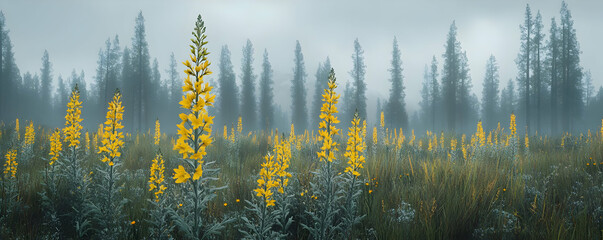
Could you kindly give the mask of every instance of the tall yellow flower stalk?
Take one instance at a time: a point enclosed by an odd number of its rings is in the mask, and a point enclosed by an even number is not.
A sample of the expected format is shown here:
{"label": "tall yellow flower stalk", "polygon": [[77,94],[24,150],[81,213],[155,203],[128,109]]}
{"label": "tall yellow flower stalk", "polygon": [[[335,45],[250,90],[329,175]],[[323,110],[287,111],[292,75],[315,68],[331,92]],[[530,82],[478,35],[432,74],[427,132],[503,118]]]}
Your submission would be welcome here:
{"label": "tall yellow flower stalk", "polygon": [[9,176],[13,178],[15,178],[18,164],[16,161],[17,152],[18,151],[13,149],[8,151],[5,156],[6,160],[4,164],[4,176],[8,178]]}
{"label": "tall yellow flower stalk", "polygon": [[85,147],[87,152],[89,152],[90,148],[90,138],[89,133],[90,132],[86,131],[85,136]]}
{"label": "tall yellow flower stalk", "polygon": [[378,141],[377,130],[377,129],[375,126],[373,129],[373,137],[372,135],[373,139],[373,145],[376,145]]}
{"label": "tall yellow flower stalk", "polygon": [[525,148],[528,149],[529,149],[529,138],[527,132],[525,135]]}
{"label": "tall yellow flower stalk", "polygon": [[484,146],[486,143],[486,138],[485,133],[482,126],[482,122],[480,121],[478,121],[476,133],[476,137],[478,138],[479,142],[479,146]]}
{"label": "tall yellow flower stalk", "polygon": [[[152,164],[150,168],[150,175],[148,183],[149,183],[149,191],[154,191],[155,201],[159,203],[159,196],[164,193],[167,188],[163,183],[164,182],[164,178],[165,164],[162,155],[158,149],[155,157],[152,161]],[[155,123],[154,145],[159,146],[161,134],[160,129],[160,123],[158,118]]]}
{"label": "tall yellow flower stalk", "polygon": [[[204,77],[212,73],[209,68],[210,63],[207,57],[209,54],[206,47],[206,39],[204,23],[199,15],[193,34],[190,59],[182,63],[186,66],[185,72],[187,76],[184,80],[183,93],[182,101],[180,101],[181,108],[186,109],[187,113],[182,113],[179,115],[182,122],[177,125],[179,138],[178,138],[174,147],[182,155],[182,159],[186,161],[194,168],[193,181],[199,180],[203,173],[203,158],[206,154],[206,149],[212,142],[211,134],[213,121],[213,117],[209,116],[206,107],[213,106],[215,95],[209,93],[213,89],[208,83],[204,81]],[[174,170],[174,178],[177,183],[185,183],[191,176],[181,164]]]}
{"label": "tall yellow flower stalk", "polygon": [[35,131],[33,123],[33,121],[30,121],[30,123],[26,128],[26,130],[24,140],[24,146],[27,147],[33,145],[35,138]]}
{"label": "tall yellow flower stalk", "polygon": [[335,159],[334,152],[337,151],[337,143],[333,140],[333,136],[338,134],[339,130],[333,125],[340,122],[335,115],[338,111],[336,105],[340,96],[339,94],[335,93],[335,88],[337,87],[336,82],[335,74],[332,68],[328,80],[328,88],[324,90],[323,99],[323,104],[321,108],[321,113],[319,118],[323,120],[319,123],[319,141],[322,141],[322,145],[320,151],[317,152],[318,157],[321,161],[325,160],[331,162]]}
{"label": "tall yellow flower stalk", "polygon": [[159,200],[159,196],[168,188],[163,184],[164,180],[164,176],[165,166],[164,160],[161,154],[156,154],[155,158],[152,160],[152,164],[150,170],[149,187],[149,191],[154,191],[155,201],[158,202]]}
{"label": "tall yellow flower stalk", "polygon": [[154,139],[154,143],[156,146],[159,145],[160,140],[161,136],[160,123],[158,119],[157,119],[155,123],[155,128]]}
{"label": "tall yellow flower stalk", "polygon": [[19,120],[18,117],[15,121],[15,128],[16,138],[18,142],[20,139],[20,129]]}
{"label": "tall yellow flower stalk", "polygon": [[62,151],[62,143],[60,133],[58,129],[56,129],[52,134],[50,137],[50,150],[49,154],[50,158],[49,160],[49,164],[51,167],[55,163],[58,158],[60,154],[60,151]]}
{"label": "tall yellow flower stalk", "polygon": [[80,141],[81,131],[83,127],[79,124],[82,122],[81,115],[82,102],[79,100],[80,96],[78,86],[76,85],[71,94],[69,103],[67,105],[67,113],[65,117],[66,121],[65,126],[66,126],[63,130],[65,137],[65,141],[69,142],[68,146],[74,150],[79,147]]}
{"label": "tall yellow flower stalk", "polygon": [[356,177],[360,176],[359,170],[363,168],[363,164],[365,163],[365,158],[362,154],[365,149],[363,138],[361,136],[361,130],[359,125],[360,123],[360,119],[357,112],[356,112],[352,121],[352,125],[349,129],[348,134],[348,138],[346,150],[343,156],[348,158],[348,166],[346,166],[345,171],[346,173],[349,172],[356,178]]}
{"label": "tall yellow flower stalk", "polygon": [[276,180],[277,172],[278,172],[277,165],[273,160],[275,156],[269,154],[264,157],[265,162],[261,164],[262,168],[259,173],[260,177],[257,181],[258,187],[254,191],[256,192],[256,196],[262,197],[267,207],[274,206],[276,201],[272,198],[273,193],[271,189],[279,185]]}
{"label": "tall yellow flower stalk", "polygon": [[383,129],[385,126],[384,117],[384,113],[385,112],[381,111],[380,116],[380,127]]}
{"label": "tall yellow flower stalk", "polygon": [[[511,132],[511,136],[509,137],[513,138],[515,137],[517,132],[516,127],[516,116],[512,113],[510,116],[510,128],[509,128]],[[603,119],[602,122],[603,124]]]}
{"label": "tall yellow flower stalk", "polygon": [[113,166],[115,159],[121,156],[120,148],[124,145],[124,137],[123,132],[118,131],[123,128],[123,126],[120,121],[123,120],[123,115],[124,109],[121,102],[121,94],[117,91],[116,91],[112,100],[109,104],[108,109],[106,116],[107,121],[103,124],[105,125],[101,142],[102,145],[99,149],[99,154],[104,154],[102,160],[104,162],[108,162],[109,166]]}
{"label": "tall yellow flower stalk", "polygon": [[601,128],[600,132],[601,136],[601,143],[603,143],[603,118],[601,121]]}
{"label": "tall yellow flower stalk", "polygon": [[287,172],[287,170],[289,167],[291,155],[291,144],[287,141],[284,140],[274,146],[274,151],[276,154],[276,162],[275,160],[277,172],[276,174],[277,178],[276,180],[278,184],[278,192],[282,194],[284,193],[284,187],[288,187],[289,178],[292,177],[291,173]]}

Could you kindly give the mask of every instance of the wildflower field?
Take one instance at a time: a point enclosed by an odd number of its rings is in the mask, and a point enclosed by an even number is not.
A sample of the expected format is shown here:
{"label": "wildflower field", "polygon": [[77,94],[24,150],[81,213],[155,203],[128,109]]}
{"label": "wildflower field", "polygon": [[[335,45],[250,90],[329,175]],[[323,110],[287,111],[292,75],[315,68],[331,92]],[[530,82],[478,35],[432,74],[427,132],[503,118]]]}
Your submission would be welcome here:
{"label": "wildflower field", "polygon": [[192,33],[190,58],[184,61],[185,77],[177,135],[162,133],[160,119],[155,122],[155,127],[147,132],[129,133],[123,131],[124,108],[121,101],[122,93],[116,91],[108,104],[106,119],[97,129],[82,129],[82,105],[76,85],[69,96],[64,129],[45,128],[25,119],[2,123],[0,129],[0,149],[3,165],[0,194],[0,239],[343,239],[601,239],[603,235],[603,127],[577,135],[565,134],[559,137],[518,134],[514,115],[501,119],[496,130],[485,132],[480,121],[476,123],[475,133],[471,135],[437,132],[418,133],[386,128],[382,113],[380,124],[371,128],[356,114],[347,129],[342,129],[340,120],[336,116],[340,96],[335,71],[331,69],[323,98],[318,131],[295,132],[295,125],[285,131],[244,131],[241,117],[237,127],[213,126],[213,118],[207,110],[213,106],[216,96],[204,78],[212,73],[203,20],[199,16]]}

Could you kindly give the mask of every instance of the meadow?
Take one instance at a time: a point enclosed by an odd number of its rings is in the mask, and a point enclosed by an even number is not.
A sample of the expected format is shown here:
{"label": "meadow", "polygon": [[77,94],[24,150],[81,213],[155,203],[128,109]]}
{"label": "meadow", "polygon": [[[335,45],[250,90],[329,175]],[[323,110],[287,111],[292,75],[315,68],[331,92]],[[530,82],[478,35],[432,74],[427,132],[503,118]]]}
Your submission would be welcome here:
{"label": "meadow", "polygon": [[179,115],[178,134],[170,135],[161,132],[161,122],[157,120],[153,131],[129,133],[123,131],[124,110],[120,92],[116,91],[107,109],[106,120],[98,129],[82,129],[82,103],[76,86],[69,96],[64,129],[51,129],[23,119],[0,125],[0,151],[4,163],[1,181],[0,238],[7,239],[405,239],[601,239],[603,234],[603,120],[601,128],[578,135],[565,134],[559,137],[519,135],[514,115],[501,121],[496,129],[486,132],[477,121],[475,134],[468,135],[440,132],[418,133],[386,128],[382,112],[380,124],[370,127],[356,114],[348,129],[340,129],[336,114],[339,98],[334,70],[330,73],[328,87],[324,92],[318,131],[295,131],[294,125],[287,131],[245,131],[240,117],[237,126],[215,126],[207,108],[213,105],[215,96],[203,78],[211,73],[207,56],[204,25],[199,16],[193,35],[190,60],[184,62],[186,69],[181,106],[186,112]]}

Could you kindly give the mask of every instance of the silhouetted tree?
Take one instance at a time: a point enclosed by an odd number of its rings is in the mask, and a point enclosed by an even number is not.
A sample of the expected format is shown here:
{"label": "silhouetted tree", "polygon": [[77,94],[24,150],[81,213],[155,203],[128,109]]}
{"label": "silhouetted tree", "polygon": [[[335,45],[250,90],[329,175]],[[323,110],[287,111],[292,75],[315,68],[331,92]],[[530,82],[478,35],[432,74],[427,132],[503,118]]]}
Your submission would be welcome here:
{"label": "silhouetted tree", "polygon": [[[401,128],[407,131],[408,127],[408,116],[405,107],[405,96],[402,71],[403,71],[402,64],[401,55],[396,38],[394,38],[393,43],[391,66],[389,70],[391,75],[390,79],[391,85],[388,103],[386,107],[387,111],[386,110],[387,115],[386,119],[390,121],[386,124],[391,128],[397,129]],[[363,80],[362,82],[357,84],[357,89],[363,88],[360,98],[360,101],[366,101],[366,97],[364,97],[366,86]],[[362,57],[358,55],[359,61],[362,62]],[[364,67],[360,71],[364,73]],[[364,74],[361,75],[364,80]],[[360,63],[358,65],[365,66]],[[364,116],[366,117],[366,111]]]}
{"label": "silhouetted tree", "polygon": [[291,88],[292,106],[292,122],[295,126],[295,129],[303,131],[307,128],[307,124],[308,118],[307,118],[306,95],[305,82],[306,76],[304,60],[301,48],[299,41],[296,41],[296,45],[294,53],[294,64],[292,84]]}
{"label": "silhouetted tree", "polygon": [[525,125],[528,133],[530,130],[531,112],[530,97],[531,95],[530,88],[531,83],[530,79],[531,55],[533,51],[532,48],[532,37],[534,26],[533,18],[529,4],[526,5],[524,24],[520,25],[521,35],[521,46],[520,51],[516,60],[516,65],[517,63],[519,73],[517,79],[520,92],[520,103],[525,113]]}
{"label": "silhouetted tree", "polygon": [[259,105],[260,123],[260,127],[266,131],[268,131],[275,126],[275,113],[274,104],[273,81],[273,72],[272,67],[269,60],[267,50],[265,50],[263,55],[262,72],[260,78],[260,96]]}
{"label": "silhouetted tree", "polygon": [[257,106],[255,94],[255,80],[256,76],[253,71],[254,51],[253,46],[250,40],[248,39],[242,51],[243,52],[241,71],[241,79],[242,83],[241,90],[241,113],[243,117],[243,128],[247,131],[252,131],[257,129]]}
{"label": "silhouetted tree", "polygon": [[219,85],[218,95],[220,98],[218,102],[219,108],[220,120],[222,124],[229,126],[237,123],[237,119],[239,115],[239,99],[238,95],[239,93],[235,78],[236,79],[231,60],[231,54],[227,46],[225,44],[221,50],[221,55],[220,59],[218,83]]}
{"label": "silhouetted tree", "polygon": [[332,67],[328,56],[323,64],[319,63],[315,76],[316,78],[315,87],[312,105],[312,112],[310,115],[312,120],[311,125],[313,129],[318,129],[318,125],[320,121],[319,117],[321,108],[323,103],[322,100],[322,96],[324,93],[324,89],[328,88],[327,84],[329,74]]}
{"label": "silhouetted tree", "polygon": [[[353,109],[354,112],[345,113],[350,117],[345,119],[351,120],[355,111],[357,110],[358,114],[361,119],[366,119],[366,81],[365,83],[366,66],[364,62],[364,52],[357,38],[354,43],[354,52],[352,56],[353,64],[353,69],[349,72],[352,78],[354,90],[354,98]],[[401,67],[400,70],[401,73]]]}
{"label": "silhouetted tree", "polygon": [[495,128],[498,116],[499,110],[499,71],[495,56],[491,55],[486,65],[486,71],[483,84],[482,97],[482,115],[483,125],[485,130],[489,130]]}

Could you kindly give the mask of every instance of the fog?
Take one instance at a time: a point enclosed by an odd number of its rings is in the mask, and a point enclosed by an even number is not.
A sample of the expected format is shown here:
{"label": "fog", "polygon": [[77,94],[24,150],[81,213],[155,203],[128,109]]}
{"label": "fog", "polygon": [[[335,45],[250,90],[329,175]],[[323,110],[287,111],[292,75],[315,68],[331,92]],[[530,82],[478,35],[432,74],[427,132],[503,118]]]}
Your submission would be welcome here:
{"label": "fog", "polygon": [[[96,71],[99,50],[107,39],[119,35],[122,47],[130,45],[134,30],[134,19],[141,10],[145,18],[146,34],[151,58],[157,58],[162,75],[166,75],[169,57],[173,51],[178,61],[187,59],[190,34],[197,15],[201,14],[205,20],[215,79],[219,74],[217,65],[221,46],[229,46],[238,84],[240,85],[241,50],[247,39],[251,39],[255,49],[254,73],[259,74],[264,49],[268,50],[274,73],[276,103],[284,109],[289,109],[291,103],[290,92],[295,42],[300,41],[306,65],[308,99],[310,103],[318,63],[329,57],[340,82],[344,83],[351,80],[353,41],[358,38],[365,55],[369,122],[374,122],[376,99],[387,99],[390,87],[389,74],[393,38],[397,37],[401,51],[407,109],[410,116],[417,110],[424,70],[434,54],[441,66],[446,38],[450,24],[455,20],[461,45],[467,53],[474,93],[481,99],[482,81],[484,77],[486,61],[491,54],[496,57],[500,68],[500,89],[504,87],[509,79],[515,80],[518,71],[515,61],[520,48],[520,29],[526,4],[530,4],[533,12],[541,11],[546,34],[552,17],[559,19],[560,1],[472,1],[468,0],[392,1],[283,1],[275,0],[253,1],[55,1],[2,1],[0,7],[6,18],[6,23],[14,48],[16,62],[22,72],[40,72],[42,52],[48,50],[53,68],[53,86],[56,87],[57,76],[67,77],[73,69],[85,72],[87,81],[90,87]],[[603,22],[603,1],[568,0],[581,50],[581,67],[592,72],[595,89],[603,84],[602,49],[600,45],[603,34],[601,26]]]}

